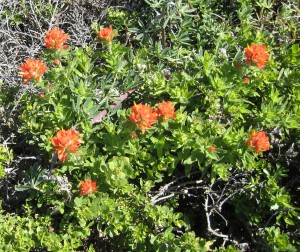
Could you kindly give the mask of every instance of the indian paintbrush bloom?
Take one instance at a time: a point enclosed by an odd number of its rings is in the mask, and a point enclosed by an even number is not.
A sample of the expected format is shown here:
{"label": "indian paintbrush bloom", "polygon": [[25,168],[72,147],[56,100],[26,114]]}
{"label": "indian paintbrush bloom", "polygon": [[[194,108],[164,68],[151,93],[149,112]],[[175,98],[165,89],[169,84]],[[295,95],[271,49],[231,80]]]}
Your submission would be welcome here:
{"label": "indian paintbrush bloom", "polygon": [[58,158],[61,162],[65,162],[67,158],[67,156],[69,152],[74,153],[76,153],[79,146],[83,139],[79,136],[78,132],[73,129],[68,129],[70,130],[59,130],[53,138],[52,136],[52,146],[57,147],[55,151],[56,154],[57,152]]}
{"label": "indian paintbrush bloom", "polygon": [[169,120],[167,119],[173,118],[177,117],[176,116],[175,108],[174,107],[170,101],[166,101],[168,102],[159,103],[158,106],[159,107],[155,110],[158,115],[158,117],[162,117],[162,120],[165,122]]}
{"label": "indian paintbrush bloom", "polygon": [[210,152],[215,152],[216,148],[217,147],[211,146],[208,147],[208,148]]}
{"label": "indian paintbrush bloom", "polygon": [[81,197],[83,195],[90,194],[97,190],[97,187],[96,182],[92,181],[93,180],[87,179],[89,180],[81,181],[80,193]]}
{"label": "indian paintbrush bloom", "polygon": [[247,84],[251,81],[250,80],[248,77],[244,77],[243,80],[244,83]]}
{"label": "indian paintbrush bloom", "polygon": [[264,68],[269,56],[266,46],[257,44],[252,44],[254,45],[248,46],[245,50],[246,62],[247,64],[254,63],[258,68],[262,69]]}
{"label": "indian paintbrush bloom", "polygon": [[108,27],[101,29],[98,33],[98,38],[101,40],[105,40],[107,42],[111,42],[111,41],[113,38],[115,34],[113,31],[112,26],[109,27]]}
{"label": "indian paintbrush bloom", "polygon": [[69,35],[63,32],[64,31],[58,28],[54,28],[46,32],[45,40],[45,44],[46,48],[51,49],[63,49],[63,50],[68,48],[68,46],[63,44],[69,39]]}
{"label": "indian paintbrush bloom", "polygon": [[60,60],[58,59],[56,59],[52,62],[56,65],[59,65],[60,64]]}
{"label": "indian paintbrush bloom", "polygon": [[157,121],[158,117],[157,113],[149,106],[148,105],[144,105],[142,103],[132,106],[132,110],[130,115],[129,116],[129,120],[136,123],[136,127],[141,129],[142,133],[143,134],[144,134],[146,129],[149,128]]}
{"label": "indian paintbrush bloom", "polygon": [[138,135],[134,132],[133,134],[132,132],[131,138],[134,139],[138,137]]}
{"label": "indian paintbrush bloom", "polygon": [[260,131],[260,132],[253,131],[251,134],[251,138],[245,142],[245,144],[251,147],[251,148],[256,151],[254,152],[261,153],[262,151],[266,151],[270,149],[269,139],[264,131]]}
{"label": "indian paintbrush bloom", "polygon": [[21,74],[23,78],[23,82],[26,83],[32,79],[34,79],[38,81],[40,81],[41,77],[45,72],[47,69],[48,68],[44,65],[43,60],[37,60],[28,58],[24,63],[20,65],[20,74]]}

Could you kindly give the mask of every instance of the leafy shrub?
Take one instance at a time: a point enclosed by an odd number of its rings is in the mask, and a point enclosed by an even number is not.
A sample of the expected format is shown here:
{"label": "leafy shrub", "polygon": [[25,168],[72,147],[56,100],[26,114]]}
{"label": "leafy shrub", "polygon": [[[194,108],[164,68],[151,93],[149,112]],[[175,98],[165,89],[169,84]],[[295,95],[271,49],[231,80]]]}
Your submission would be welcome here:
{"label": "leafy shrub", "polygon": [[[297,197],[299,186],[298,152],[299,148],[299,47],[294,33],[300,27],[295,21],[299,15],[297,7],[292,1],[280,3],[276,1],[166,1],[146,0],[126,8],[110,7],[102,20],[89,24],[89,44],[78,46],[71,26],[65,25],[45,27],[38,53],[23,58],[19,65],[19,86],[14,87],[5,82],[1,89],[1,106],[11,112],[5,112],[1,134],[17,134],[25,146],[21,152],[17,142],[12,147],[15,156],[11,158],[19,175],[6,175],[16,198],[20,197],[23,208],[14,215],[2,211],[1,249],[15,251],[45,250],[50,251],[101,251],[101,246],[107,250],[150,251],[243,251],[247,250],[296,251],[299,247],[299,201]],[[21,164],[16,157],[29,153],[31,162]],[[11,115],[16,118],[13,129],[9,127]],[[13,211],[7,200],[3,208]],[[56,5],[49,13],[54,12],[64,6]],[[8,234],[12,227],[17,231],[13,234]],[[33,11],[31,7],[23,4],[25,9]],[[46,10],[40,5],[41,11],[37,17]]]}

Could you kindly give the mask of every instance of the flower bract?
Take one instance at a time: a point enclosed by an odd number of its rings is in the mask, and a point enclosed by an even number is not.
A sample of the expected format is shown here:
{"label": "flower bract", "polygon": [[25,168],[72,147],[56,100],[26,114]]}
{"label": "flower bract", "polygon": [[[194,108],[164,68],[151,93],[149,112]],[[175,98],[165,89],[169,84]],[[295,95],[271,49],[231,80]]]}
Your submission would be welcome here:
{"label": "flower bract", "polygon": [[254,152],[261,153],[262,151],[266,151],[270,149],[269,139],[264,131],[258,132],[254,131],[251,133],[251,137],[248,141],[247,140],[245,144],[251,147],[251,148],[256,151]]}
{"label": "flower bract", "polygon": [[159,103],[156,111],[159,117],[162,117],[162,120],[165,122],[169,120],[167,119],[173,118],[177,117],[176,116],[175,108],[174,107],[170,101],[166,101],[168,102]]}
{"label": "flower bract", "polygon": [[131,138],[134,139],[138,138],[138,135],[134,132],[133,134],[132,132]]}
{"label": "flower bract", "polygon": [[129,120],[136,123],[137,128],[140,128],[142,132],[142,134],[144,134],[146,129],[149,128],[157,121],[158,117],[157,113],[149,106],[148,105],[144,105],[142,103],[132,106],[132,110],[130,116],[129,115]]}
{"label": "flower bract", "polygon": [[40,81],[42,75],[46,72],[47,68],[44,64],[43,61],[44,60],[38,60],[27,58],[29,59],[26,59],[25,63],[21,64],[20,69],[21,72],[19,73],[21,74],[23,78],[23,82],[26,83],[33,79]]}
{"label": "flower bract", "polygon": [[113,38],[115,34],[112,28],[112,26],[109,27],[108,27],[101,29],[98,33],[98,38],[101,40],[105,40],[107,42],[111,42],[111,41]]}
{"label": "flower bract", "polygon": [[93,180],[87,179],[89,180],[81,181],[80,193],[81,197],[83,195],[90,194],[97,190],[97,187],[96,182],[92,181]]}
{"label": "flower bract", "polygon": [[216,148],[215,146],[209,146],[208,148],[210,152],[215,152]]}
{"label": "flower bract", "polygon": [[244,83],[247,84],[250,82],[250,78],[246,77],[244,77],[243,80]]}
{"label": "flower bract", "polygon": [[69,35],[63,32],[61,29],[57,28],[53,28],[46,33],[45,40],[45,44],[46,48],[51,49],[65,49],[69,46],[64,45],[65,42],[69,39]]}
{"label": "flower bract", "polygon": [[56,154],[57,152],[58,158],[61,162],[65,162],[67,158],[68,152],[75,153],[76,153],[79,146],[83,139],[79,136],[78,132],[73,129],[68,129],[70,130],[59,130],[53,138],[52,136],[52,146],[57,147],[55,151]]}
{"label": "flower bract", "polygon": [[257,44],[252,44],[254,45],[249,46],[245,49],[246,63],[248,64],[252,63],[256,65],[257,67],[261,69],[264,68],[269,56],[266,46]]}
{"label": "flower bract", "polygon": [[56,59],[52,62],[56,65],[59,65],[60,64],[60,60],[58,59]]}

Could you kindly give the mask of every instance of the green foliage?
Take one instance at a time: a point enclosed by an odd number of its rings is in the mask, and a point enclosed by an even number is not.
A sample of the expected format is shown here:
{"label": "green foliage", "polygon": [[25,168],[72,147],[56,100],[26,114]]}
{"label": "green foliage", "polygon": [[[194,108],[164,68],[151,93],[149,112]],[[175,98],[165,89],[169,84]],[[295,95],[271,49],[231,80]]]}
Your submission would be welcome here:
{"label": "green foliage", "polygon": [[4,177],[5,176],[5,172],[4,170],[5,166],[8,166],[13,159],[13,154],[11,150],[9,150],[7,146],[0,146],[0,179]]}
{"label": "green foliage", "polygon": [[[248,248],[252,251],[297,251],[299,244],[296,236],[299,232],[299,202],[297,194],[300,187],[299,174],[300,113],[299,64],[300,51],[295,35],[300,25],[295,21],[300,10],[292,3],[280,3],[276,1],[192,1],[146,0],[132,9],[113,7],[108,9],[103,23],[92,23],[92,44],[83,48],[70,46],[64,50],[43,49],[39,55],[48,68],[40,81],[30,81],[26,87],[8,88],[1,87],[1,113],[5,127],[1,125],[1,135],[9,128],[9,115],[4,108],[18,107],[18,133],[38,157],[35,163],[18,168],[18,182],[14,190],[24,198],[23,210],[11,215],[2,211],[0,226],[0,248],[5,251],[29,251],[33,250],[62,251],[93,251],[107,240],[115,250],[138,251],[238,251]],[[131,106],[143,103],[155,108],[150,112],[157,116],[162,113],[157,106],[165,101],[171,101],[177,116],[166,120],[160,117],[143,132],[141,125],[133,119]],[[267,46],[268,58],[263,68],[258,68],[255,63],[246,62],[245,49],[254,43]],[[55,146],[53,138],[59,130],[74,129],[82,140],[78,149],[71,149],[73,139],[60,139],[60,146]],[[0,176],[4,177],[2,165],[10,165],[15,157],[6,145],[0,147]],[[112,25],[115,35],[111,43],[97,39],[98,30]],[[269,145],[265,146],[263,139],[253,139],[254,132],[266,132]],[[97,186],[83,191],[83,182],[92,180]],[[58,160],[60,151],[67,152],[67,161]],[[148,114],[143,117],[143,124],[150,118]],[[43,15],[45,7],[37,5]],[[261,147],[261,152],[254,148]]]}
{"label": "green foliage", "polygon": [[72,251],[77,248],[83,243],[77,238],[81,237],[83,238],[87,235],[71,224],[65,227],[64,232],[56,233],[52,225],[53,220],[48,216],[40,216],[36,213],[32,218],[32,209],[25,206],[25,212],[24,216],[5,214],[2,209],[0,215],[1,230],[0,247],[2,251],[31,251],[34,249],[52,251]]}
{"label": "green foliage", "polygon": [[273,227],[267,228],[266,227],[266,232],[264,237],[266,242],[265,252],[266,251],[297,251],[297,250],[294,246],[290,244],[288,235],[283,233],[282,234],[280,230],[278,227],[276,228],[272,226]]}

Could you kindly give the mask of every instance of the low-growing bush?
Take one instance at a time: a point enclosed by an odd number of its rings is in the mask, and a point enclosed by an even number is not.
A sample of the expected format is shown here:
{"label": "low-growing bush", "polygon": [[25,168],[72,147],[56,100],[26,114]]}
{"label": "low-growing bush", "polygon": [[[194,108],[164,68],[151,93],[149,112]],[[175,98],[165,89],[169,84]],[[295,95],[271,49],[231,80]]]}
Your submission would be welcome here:
{"label": "low-growing bush", "polygon": [[[36,41],[38,48],[33,52],[34,43],[23,39],[30,53],[14,62],[15,70],[4,60],[8,72],[2,76],[0,100],[1,125],[0,174],[3,199],[2,204],[0,230],[0,246],[3,251],[297,251],[299,247],[299,142],[300,114],[299,63],[300,51],[296,34],[299,29],[299,8],[293,1],[165,1],[147,0],[127,5],[122,2],[106,7],[96,1],[79,2],[57,1],[48,11],[40,0],[34,6],[32,1],[13,5],[27,14],[22,17],[10,9],[12,4],[3,5],[0,16],[7,19],[7,26],[1,25],[1,37],[33,33],[33,23],[39,23]],[[84,18],[81,25],[86,28],[76,33],[72,20],[60,21],[57,14],[71,18],[74,10],[86,12],[91,8],[91,16],[88,27]],[[2,55],[9,55],[9,50],[3,50]],[[102,14],[96,21],[95,13]],[[16,48],[15,39],[11,47]]]}

